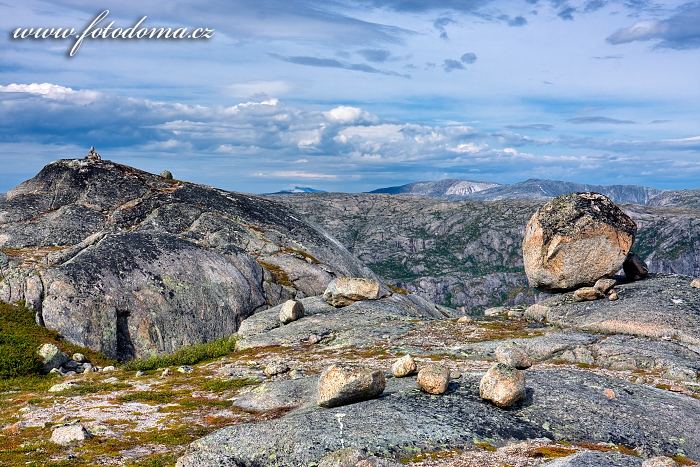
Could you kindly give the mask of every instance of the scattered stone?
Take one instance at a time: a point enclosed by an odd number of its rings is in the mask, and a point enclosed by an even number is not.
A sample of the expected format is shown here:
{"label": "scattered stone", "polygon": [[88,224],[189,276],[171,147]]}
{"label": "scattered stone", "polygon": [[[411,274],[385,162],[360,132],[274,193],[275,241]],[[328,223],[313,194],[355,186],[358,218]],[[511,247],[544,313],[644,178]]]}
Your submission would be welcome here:
{"label": "scattered stone", "polygon": [[170,368],[165,368],[161,373],[161,378],[169,376],[171,373],[171,372]]}
{"label": "scattered stone", "polygon": [[603,394],[609,399],[614,399],[616,398],[616,394],[613,390],[609,388],[606,388],[603,390]]}
{"label": "scattered stone", "polygon": [[388,295],[388,293],[381,285],[378,281],[372,279],[348,277],[339,277],[332,280],[327,287],[323,295],[323,299],[329,304],[335,307],[342,307],[350,305],[356,301],[371,300],[376,300]]}
{"label": "scattered stone", "polygon": [[411,375],[415,373],[417,369],[417,366],[415,361],[410,354],[408,354],[403,356],[393,363],[392,368],[391,366],[392,374],[396,377],[403,377]]}
{"label": "scattered stone", "polygon": [[492,307],[485,309],[484,314],[484,316],[491,317],[501,316],[501,315],[505,314],[505,307],[501,306],[497,306],[499,307]]}
{"label": "scattered stone", "polygon": [[499,362],[489,369],[481,380],[480,385],[480,397],[491,402],[495,405],[502,408],[507,408],[525,397],[525,379],[523,373],[517,369]]}
{"label": "scattered stone", "polygon": [[74,361],[80,363],[85,363],[88,361],[84,354],[80,353],[74,353],[71,358]]}
{"label": "scattered stone", "polygon": [[573,295],[574,300],[578,302],[598,300],[604,296],[599,290],[593,287],[582,287],[575,291]]}
{"label": "scattered stone", "polygon": [[140,377],[144,376],[144,372],[142,370],[138,370],[135,374],[135,377]]}
{"label": "scattered stone", "polygon": [[627,257],[622,267],[625,275],[626,279],[630,281],[636,281],[644,278],[648,276],[648,268],[645,262],[634,253],[630,253]]}
{"label": "scattered stone", "polygon": [[527,353],[522,347],[511,344],[505,344],[497,347],[495,351],[496,360],[500,363],[519,369],[526,369],[532,366],[532,360]]}
{"label": "scattered stone", "polygon": [[188,365],[182,365],[177,368],[177,370],[179,373],[188,374],[192,373],[194,370],[194,368]]}
{"label": "scattered stone", "polygon": [[51,442],[61,445],[67,445],[83,441],[92,436],[86,428],[79,424],[60,426],[54,429],[51,436]]}
{"label": "scattered stone", "polygon": [[111,366],[106,366],[101,369],[100,371],[103,372],[111,372],[116,370],[116,368],[115,367],[110,365]]}
{"label": "scattered stone", "polygon": [[690,284],[691,287],[700,289],[700,278],[696,278],[691,281]]}
{"label": "scattered stone", "polygon": [[663,456],[657,456],[644,460],[641,467],[677,467],[678,463],[673,459],[669,457]]}
{"label": "scattered stone", "polygon": [[617,283],[616,279],[606,278],[602,278],[595,282],[594,288],[602,294],[606,294],[613,289],[613,288]]}
{"label": "scattered stone", "polygon": [[474,319],[472,317],[468,316],[461,316],[457,321],[458,323],[465,324],[473,323],[474,321]]}
{"label": "scattered stone", "polygon": [[165,170],[160,173],[160,175],[161,177],[167,180],[173,180],[173,175],[170,171],[166,170]]}
{"label": "scattered stone", "polygon": [[615,301],[619,299],[619,296],[617,292],[613,290],[608,296],[608,299],[611,301]]}
{"label": "scattered stone", "polygon": [[548,306],[536,303],[528,307],[525,311],[524,315],[526,319],[533,321],[541,322],[546,321],[548,312],[550,310]]}
{"label": "scattered stone", "polygon": [[283,363],[271,363],[264,368],[264,372],[266,376],[271,377],[281,374],[283,374],[290,371],[290,367]]}
{"label": "scattered stone", "polygon": [[287,300],[282,306],[280,310],[279,317],[281,323],[286,324],[298,320],[304,316],[304,308],[302,303],[296,300]]}
{"label": "scattered stone", "polygon": [[430,394],[442,394],[446,392],[450,381],[450,371],[446,367],[439,365],[430,365],[418,371],[417,382],[421,390]]}
{"label": "scattered stone", "polygon": [[633,243],[637,228],[635,222],[603,194],[589,193],[574,193],[557,197],[542,206],[531,218],[525,230],[523,245],[524,268],[531,286],[546,289],[570,289],[591,284],[603,277],[615,274],[622,266]]}
{"label": "scattered stone", "polygon": [[50,387],[48,391],[53,393],[58,392],[62,392],[78,386],[78,384],[74,382],[70,381],[69,382],[65,382],[56,384]]}
{"label": "scattered stone", "polygon": [[42,368],[44,372],[48,372],[55,368],[58,368],[67,363],[69,359],[67,355],[63,352],[54,344],[46,343],[39,348],[37,352],[42,360]]}
{"label": "scattered stone", "polygon": [[374,370],[374,371],[354,366],[337,364],[331,366],[324,370],[319,379],[318,386],[317,402],[319,406],[328,408],[345,405],[378,397],[384,391],[386,383],[383,371]]}

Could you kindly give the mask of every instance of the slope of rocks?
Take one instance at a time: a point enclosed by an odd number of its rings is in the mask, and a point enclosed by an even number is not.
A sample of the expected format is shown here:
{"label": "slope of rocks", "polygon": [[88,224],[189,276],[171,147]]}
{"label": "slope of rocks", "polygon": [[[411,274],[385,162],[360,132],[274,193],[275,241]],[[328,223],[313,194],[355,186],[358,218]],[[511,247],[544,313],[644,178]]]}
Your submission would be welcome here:
{"label": "slope of rocks", "polygon": [[0,203],[0,300],[11,302],[23,300],[37,312],[37,321],[74,342],[121,359],[171,351],[185,345],[211,340],[235,333],[242,318],[292,297],[303,297],[321,294],[330,280],[337,275],[373,276],[346,249],[317,227],[307,223],[284,206],[270,200],[168,179],[104,160],[62,160],[46,166],[37,176],[12,189]]}

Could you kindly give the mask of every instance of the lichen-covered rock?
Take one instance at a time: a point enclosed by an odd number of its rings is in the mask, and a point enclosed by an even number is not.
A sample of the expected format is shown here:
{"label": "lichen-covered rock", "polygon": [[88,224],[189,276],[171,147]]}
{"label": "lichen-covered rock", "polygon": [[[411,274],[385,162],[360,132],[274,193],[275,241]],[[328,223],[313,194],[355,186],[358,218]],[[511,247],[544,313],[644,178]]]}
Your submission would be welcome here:
{"label": "lichen-covered rock", "polygon": [[91,436],[88,430],[79,424],[60,426],[54,429],[51,436],[51,441],[56,444],[63,445],[68,445],[81,442],[85,440]]}
{"label": "lichen-covered rock", "polygon": [[350,305],[355,302],[366,300],[376,300],[388,295],[388,291],[376,280],[366,278],[352,277],[339,277],[332,280],[328,285],[323,295],[324,300],[331,305],[337,307],[342,307]]}
{"label": "lichen-covered rock", "polygon": [[391,368],[392,374],[396,377],[403,377],[411,375],[415,373],[417,369],[416,361],[408,354],[403,356],[393,363]]}
{"label": "lichen-covered rock", "polygon": [[287,324],[294,321],[298,320],[304,316],[304,309],[303,305],[300,301],[294,300],[287,300],[280,309],[279,315],[279,319],[282,324]]}
{"label": "lichen-covered rock", "polygon": [[532,366],[532,360],[526,351],[520,346],[512,344],[504,344],[497,347],[495,351],[496,360],[500,363],[519,369],[526,369]]}
{"label": "lichen-covered rock", "polygon": [[479,388],[480,390],[480,395],[483,399],[488,400],[498,407],[505,408],[509,407],[520,400],[525,397],[525,379],[523,373],[517,369],[502,363],[499,363],[492,366],[486,373],[481,380]]}
{"label": "lichen-covered rock", "polygon": [[47,373],[56,368],[60,367],[64,364],[69,361],[69,357],[54,344],[46,343],[41,346],[37,351],[38,354],[42,361],[42,370]]}
{"label": "lichen-covered rock", "polygon": [[669,457],[663,456],[658,456],[647,459],[642,462],[641,467],[677,467],[678,463],[673,459]]}
{"label": "lichen-covered rock", "polygon": [[242,319],[261,309],[295,298],[320,295],[335,276],[375,276],[346,250],[319,228],[306,222],[287,207],[267,199],[169,179],[105,160],[61,160],[46,166],[38,175],[15,188],[0,200],[0,250],[12,252],[0,278],[0,300],[10,302],[24,300],[37,314],[37,321],[74,342],[118,359],[130,359],[175,351],[180,347],[225,337],[236,332]]}
{"label": "lichen-covered rock", "polygon": [[376,398],[384,391],[386,384],[384,373],[377,370],[371,370],[351,365],[332,365],[323,372],[319,378],[317,400],[318,406],[330,408]]}
{"label": "lichen-covered rock", "polygon": [[427,393],[436,395],[445,393],[448,389],[450,378],[450,373],[449,369],[441,365],[429,365],[420,370],[417,377],[417,383],[421,390]]}
{"label": "lichen-covered rock", "polygon": [[586,451],[582,451],[575,454],[548,462],[542,465],[549,467],[642,467],[642,460],[638,457],[612,452]]}
{"label": "lichen-covered rock", "polygon": [[540,208],[531,218],[526,228],[523,243],[523,256],[525,271],[531,286],[546,289],[567,289],[594,284],[599,278],[614,274],[621,268],[633,243],[636,232],[636,225],[633,220],[604,195],[593,193],[575,193],[555,198]]}

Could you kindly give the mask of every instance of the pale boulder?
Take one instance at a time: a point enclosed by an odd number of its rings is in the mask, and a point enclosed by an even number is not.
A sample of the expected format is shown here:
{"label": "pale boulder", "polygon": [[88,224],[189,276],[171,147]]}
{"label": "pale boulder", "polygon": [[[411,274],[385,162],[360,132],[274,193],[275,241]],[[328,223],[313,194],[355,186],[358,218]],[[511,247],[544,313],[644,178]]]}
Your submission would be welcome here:
{"label": "pale boulder", "polygon": [[376,398],[384,391],[386,384],[384,373],[377,370],[371,370],[355,366],[336,364],[325,369],[318,380],[317,402],[319,406],[330,408]]}
{"label": "pale boulder", "polygon": [[495,351],[496,360],[500,363],[519,369],[526,369],[532,366],[532,360],[526,351],[522,347],[512,344],[504,344],[497,347]]}
{"label": "pale boulder", "polygon": [[446,392],[450,381],[450,371],[446,367],[439,365],[430,365],[418,371],[417,382],[420,389],[429,394],[442,394]]}
{"label": "pale boulder", "polygon": [[575,291],[573,295],[574,300],[578,302],[589,301],[597,300],[604,297],[604,294],[594,287],[582,287]]}
{"label": "pale boulder", "polygon": [[502,363],[498,363],[490,368],[483,377],[480,383],[480,397],[491,402],[498,407],[505,408],[509,407],[525,397],[525,379],[523,373],[519,370]]}
{"label": "pale boulder", "polygon": [[327,287],[323,295],[323,300],[335,307],[342,307],[350,305],[356,301],[371,300],[376,300],[389,295],[389,292],[376,280],[364,278],[346,277],[339,277],[332,280]]}
{"label": "pale boulder", "polygon": [[42,370],[47,373],[54,369],[60,367],[69,361],[69,357],[54,344],[46,343],[41,346],[37,351],[38,354],[42,361]]}
{"label": "pale boulder", "polygon": [[594,284],[598,279],[615,274],[622,266],[634,241],[637,227],[633,220],[604,195],[593,193],[573,193],[555,198],[540,208],[531,218],[525,230],[523,245],[523,255],[525,271],[531,286],[550,290],[575,288]]}
{"label": "pale boulder", "polygon": [[613,289],[613,288],[617,283],[616,279],[606,278],[602,278],[595,282],[594,288],[602,294],[606,294]]}
{"label": "pale boulder", "polygon": [[54,429],[51,438],[51,442],[61,445],[68,445],[81,442],[92,436],[87,429],[80,424],[61,426]]}
{"label": "pale boulder", "polygon": [[700,279],[696,278],[691,281],[690,284],[691,287],[700,289]]}
{"label": "pale boulder", "polygon": [[411,375],[415,373],[417,369],[416,363],[412,356],[407,354],[397,360],[392,366],[392,374],[396,377],[403,377]]}
{"label": "pale boulder", "polygon": [[280,307],[279,319],[282,324],[287,324],[297,320],[304,316],[304,308],[302,303],[298,301],[294,300],[288,300]]}

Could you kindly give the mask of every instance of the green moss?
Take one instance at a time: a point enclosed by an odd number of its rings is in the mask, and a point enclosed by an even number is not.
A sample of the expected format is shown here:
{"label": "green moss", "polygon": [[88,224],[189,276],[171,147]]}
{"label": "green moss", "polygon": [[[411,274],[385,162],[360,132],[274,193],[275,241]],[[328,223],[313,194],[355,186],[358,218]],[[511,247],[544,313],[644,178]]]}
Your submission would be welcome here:
{"label": "green moss", "polygon": [[117,399],[120,402],[139,402],[148,403],[165,404],[174,402],[177,397],[183,394],[182,392],[166,391],[158,391],[150,390],[148,391],[138,391],[132,392],[118,396]]}
{"label": "green moss", "polygon": [[388,284],[387,286],[393,293],[403,295],[408,295],[410,292],[407,290],[398,286],[392,284]]}
{"label": "green moss", "polygon": [[115,392],[131,388],[131,385],[124,383],[81,383],[64,391],[60,392],[60,396],[73,396],[100,393]]}
{"label": "green moss", "polygon": [[236,339],[235,335],[215,341],[184,347],[171,354],[158,355],[145,359],[132,361],[125,364],[124,368],[128,370],[139,370],[146,371],[173,366],[192,365],[205,361],[210,360],[231,354],[235,351]]}
{"label": "green moss", "polygon": [[486,441],[480,440],[475,440],[473,443],[475,446],[483,450],[490,452],[495,452],[497,449],[497,447]]}
{"label": "green moss", "polygon": [[294,287],[286,272],[280,267],[274,264],[257,259],[259,265],[270,272],[274,279],[276,283],[280,285],[290,287]]}
{"label": "green moss", "polygon": [[284,247],[280,250],[289,254],[300,256],[305,259],[309,261],[313,264],[320,264],[319,260],[309,253],[303,250],[297,248],[289,247]]}
{"label": "green moss", "polygon": [[258,380],[251,378],[234,378],[232,379],[213,379],[205,381],[201,385],[202,389],[212,392],[221,393],[230,390],[235,390],[247,386],[258,384]]}

